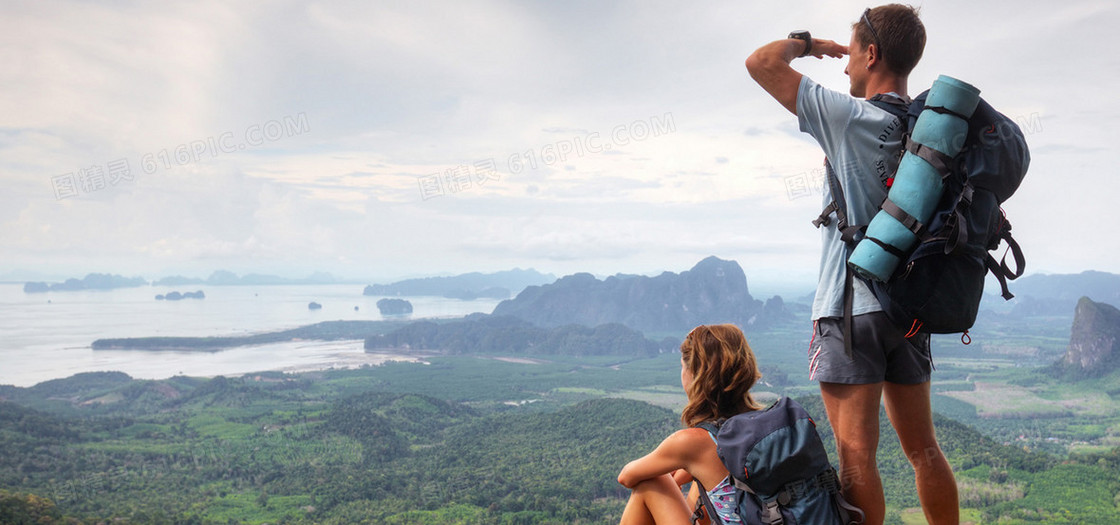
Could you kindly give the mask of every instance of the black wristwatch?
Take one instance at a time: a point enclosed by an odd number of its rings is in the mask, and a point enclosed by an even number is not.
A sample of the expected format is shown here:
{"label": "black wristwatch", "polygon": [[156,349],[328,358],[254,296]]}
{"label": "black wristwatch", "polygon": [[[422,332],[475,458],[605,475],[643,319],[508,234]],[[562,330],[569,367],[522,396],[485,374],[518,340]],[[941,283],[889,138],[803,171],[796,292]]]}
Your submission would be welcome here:
{"label": "black wristwatch", "polygon": [[812,38],[809,31],[804,30],[792,31],[787,38],[803,40],[805,43],[805,48],[803,53],[798,57],[804,57],[810,55],[812,48]]}

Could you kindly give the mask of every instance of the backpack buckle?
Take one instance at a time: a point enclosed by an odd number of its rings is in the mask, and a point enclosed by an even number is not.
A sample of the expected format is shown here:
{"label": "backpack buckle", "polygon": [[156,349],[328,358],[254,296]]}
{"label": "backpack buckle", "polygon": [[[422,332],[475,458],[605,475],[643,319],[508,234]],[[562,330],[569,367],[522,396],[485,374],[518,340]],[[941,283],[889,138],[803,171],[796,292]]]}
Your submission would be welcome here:
{"label": "backpack buckle", "polygon": [[762,511],[762,522],[766,525],[781,525],[784,521],[778,503],[774,501],[766,503]]}
{"label": "backpack buckle", "polygon": [[840,208],[835,200],[824,208],[818,218],[812,221],[812,223],[815,227],[819,228],[823,226],[828,226],[831,222],[829,215],[836,211]]}

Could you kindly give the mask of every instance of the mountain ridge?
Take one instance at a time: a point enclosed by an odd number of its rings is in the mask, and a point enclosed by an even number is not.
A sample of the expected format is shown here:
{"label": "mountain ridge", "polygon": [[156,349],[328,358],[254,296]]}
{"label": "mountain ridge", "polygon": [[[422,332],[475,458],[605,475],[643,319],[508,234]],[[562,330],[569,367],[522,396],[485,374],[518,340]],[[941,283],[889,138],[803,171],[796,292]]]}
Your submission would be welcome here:
{"label": "mountain ridge", "polygon": [[527,287],[515,298],[498,303],[493,312],[495,316],[507,315],[520,318],[543,327],[552,327],[570,324],[593,326],[610,323],[619,323],[644,332],[659,332],[688,330],[700,324],[731,323],[744,327],[755,324],[765,304],[750,295],[745,274],[737,262],[710,256],[680,274],[666,271],[654,277],[626,275],[608,277],[601,281],[588,273],[577,273],[563,277],[548,285]]}

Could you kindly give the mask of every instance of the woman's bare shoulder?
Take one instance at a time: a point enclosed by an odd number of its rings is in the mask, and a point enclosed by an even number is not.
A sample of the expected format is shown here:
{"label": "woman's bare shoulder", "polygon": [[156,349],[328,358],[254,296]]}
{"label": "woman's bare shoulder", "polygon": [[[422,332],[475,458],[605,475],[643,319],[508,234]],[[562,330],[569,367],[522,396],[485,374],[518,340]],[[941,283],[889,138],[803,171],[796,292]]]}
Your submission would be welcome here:
{"label": "woman's bare shoulder", "polygon": [[674,449],[679,449],[686,455],[708,452],[708,448],[715,449],[715,444],[710,435],[706,430],[699,428],[686,428],[677,431],[666,438],[663,444]]}

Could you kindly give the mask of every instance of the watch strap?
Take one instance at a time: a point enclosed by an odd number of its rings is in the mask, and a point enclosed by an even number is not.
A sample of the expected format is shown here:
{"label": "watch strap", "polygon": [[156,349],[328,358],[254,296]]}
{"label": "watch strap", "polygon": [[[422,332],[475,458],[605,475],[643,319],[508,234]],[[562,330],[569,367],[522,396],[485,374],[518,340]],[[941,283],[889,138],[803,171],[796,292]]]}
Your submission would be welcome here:
{"label": "watch strap", "polygon": [[797,57],[804,57],[810,55],[812,50],[812,38],[808,30],[792,31],[788,36],[788,38],[802,40],[805,44],[804,51]]}

